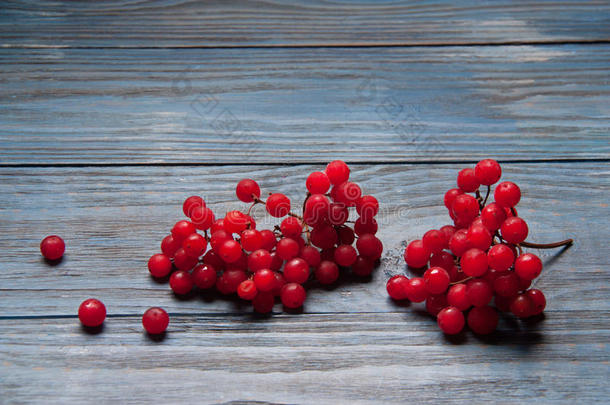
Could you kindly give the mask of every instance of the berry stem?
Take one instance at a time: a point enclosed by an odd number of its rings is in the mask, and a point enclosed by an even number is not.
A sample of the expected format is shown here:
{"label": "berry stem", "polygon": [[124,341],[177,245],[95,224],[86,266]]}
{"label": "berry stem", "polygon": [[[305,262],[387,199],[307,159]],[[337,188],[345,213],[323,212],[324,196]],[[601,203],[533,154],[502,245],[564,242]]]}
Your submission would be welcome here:
{"label": "berry stem", "polygon": [[482,207],[485,207],[486,204],[491,190],[491,186],[488,185],[487,188],[486,194],[482,204]]}
{"label": "berry stem", "polygon": [[472,279],[474,279],[474,277],[470,276],[458,281],[456,281],[449,283],[450,286],[463,283]]}
{"label": "berry stem", "polygon": [[565,246],[569,246],[573,244],[573,239],[568,239],[554,243],[542,244],[529,242],[525,241],[521,242],[521,246],[525,247],[543,249],[548,249],[560,247]]}

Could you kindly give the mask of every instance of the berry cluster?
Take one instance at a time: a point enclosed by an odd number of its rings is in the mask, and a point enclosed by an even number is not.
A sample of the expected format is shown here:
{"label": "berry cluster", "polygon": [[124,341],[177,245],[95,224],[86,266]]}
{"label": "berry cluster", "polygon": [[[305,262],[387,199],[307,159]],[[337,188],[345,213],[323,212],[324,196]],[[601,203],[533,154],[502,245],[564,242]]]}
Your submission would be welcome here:
{"label": "berry cluster", "polygon": [[[246,212],[235,210],[227,212],[223,218],[218,219],[200,196],[191,196],[184,201],[183,212],[190,219],[178,221],[161,243],[162,253],[151,256],[147,267],[154,278],[169,277],[169,284],[175,294],[184,295],[196,287],[202,290],[214,288],[223,294],[236,294],[242,299],[251,301],[256,312],[267,313],[272,311],[277,296],[286,308],[299,308],[304,304],[309,279],[315,279],[321,285],[332,284],[339,278],[340,268],[351,268],[352,273],[361,276],[370,275],[382,253],[382,243],[375,235],[378,228],[375,218],[380,207],[375,197],[362,194],[361,188],[349,179],[350,169],[343,161],[334,161],[328,164],[325,171],[311,173],[306,180],[307,195],[300,215],[291,212],[291,200],[284,194],[272,193],[263,201],[259,185],[252,179],[243,179],[237,184],[236,195],[239,200],[250,205]],[[262,203],[270,216],[284,219],[272,229],[257,230],[256,221],[251,215],[253,206]],[[348,221],[352,206],[359,216],[355,221]]]}
{"label": "berry cluster", "polygon": [[[519,318],[525,318],[542,313],[546,305],[545,295],[539,289],[530,289],[532,281],[540,275],[543,266],[541,261],[535,254],[523,252],[523,248],[551,248],[571,244],[572,240],[543,245],[525,242],[528,232],[527,223],[518,216],[515,208],[521,197],[520,188],[513,182],[502,182],[496,185],[493,194],[495,202],[488,202],[492,185],[498,182],[502,173],[500,165],[493,159],[484,159],[474,167],[461,170],[457,177],[457,187],[445,192],[444,203],[454,224],[427,231],[421,240],[415,240],[409,243],[404,252],[404,259],[410,268],[425,269],[422,277],[414,277],[410,279],[403,275],[396,275],[387,281],[387,292],[395,300],[407,299],[413,302],[426,302],[426,310],[436,318],[440,329],[446,334],[458,334],[467,324],[472,331],[478,334],[488,334],[496,329],[498,321],[498,310],[511,312]],[[480,186],[486,186],[486,196],[482,197],[479,190]]]}

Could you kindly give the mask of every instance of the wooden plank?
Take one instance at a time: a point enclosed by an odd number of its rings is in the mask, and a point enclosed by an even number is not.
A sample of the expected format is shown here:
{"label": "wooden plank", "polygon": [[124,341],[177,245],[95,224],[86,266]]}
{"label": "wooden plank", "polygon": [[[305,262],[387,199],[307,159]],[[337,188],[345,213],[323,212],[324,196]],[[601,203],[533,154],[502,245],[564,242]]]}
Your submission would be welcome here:
{"label": "wooden plank", "polygon": [[472,0],[458,2],[442,1],[399,2],[359,1],[336,2],[318,1],[234,1],[228,2],[165,0],[131,2],[123,0],[102,3],[84,1],[50,2],[30,1],[4,1],[0,18],[0,45],[6,47],[138,47],[280,46],[361,45],[420,45],[525,42],[592,41],[610,39],[610,5],[604,0],[576,1],[509,1],[479,2]]}
{"label": "wooden plank", "polygon": [[607,139],[610,112],[609,45],[572,46],[555,46],[341,49],[299,49],[29,50],[1,50],[0,115],[0,164],[153,163],[268,163],[323,162],[337,158],[367,162],[472,160],[489,155],[505,159],[608,158],[610,149]]}
{"label": "wooden plank", "polygon": [[0,389],[8,402],[41,402],[82,403],[93,397],[98,403],[123,402],[132,397],[137,402],[223,403],[264,401],[274,403],[404,403],[406,397],[412,402],[498,401],[520,402],[534,399],[545,402],[571,402],[576,399],[587,403],[604,402],[610,394],[607,378],[609,354],[608,311],[568,311],[553,312],[543,322],[527,326],[506,324],[492,337],[480,339],[468,334],[456,341],[447,340],[437,329],[433,320],[412,312],[385,314],[284,315],[263,319],[253,319],[247,316],[193,317],[173,317],[169,332],[161,342],[151,341],[142,331],[139,317],[109,318],[102,333],[95,335],[84,333],[74,319],[0,320]]}
{"label": "wooden plank", "polygon": [[[114,316],[140,314],[147,306],[160,305],[172,313],[213,314],[250,312],[250,308],[238,301],[197,295],[181,301],[172,295],[167,285],[154,282],[148,275],[146,263],[150,255],[159,251],[159,242],[181,216],[181,201],[191,194],[201,194],[218,216],[232,209],[246,209],[246,204],[235,202],[234,187],[241,178],[248,176],[259,180],[263,191],[283,192],[292,197],[296,206],[303,193],[306,175],[320,166],[252,167],[245,174],[243,167],[230,166],[212,167],[33,168],[0,170],[0,194],[4,199],[0,214],[0,248],[4,256],[0,266],[0,317],[42,316],[74,316],[81,301],[91,296],[101,298]],[[548,265],[544,274],[537,282],[549,297],[549,310],[585,310],[593,304],[598,311],[610,311],[608,273],[602,270],[608,263],[603,235],[607,234],[607,194],[610,187],[607,163],[504,164],[504,178],[519,183],[524,195],[518,211],[529,222],[531,239],[543,242],[575,238],[575,245],[561,255],[556,251],[537,251]],[[305,308],[306,313],[369,312],[394,312],[398,309],[386,296],[385,283],[389,276],[406,271],[402,255],[406,242],[421,237],[426,230],[446,224],[449,220],[441,200],[445,191],[454,186],[458,165],[369,165],[353,167],[352,176],[366,192],[377,196],[382,205],[379,234],[387,253],[372,280],[361,281],[348,278],[333,290],[312,289]],[[50,267],[42,260],[38,250],[39,241],[48,234],[58,234],[65,238],[68,247],[65,259],[59,266]],[[277,223],[258,209],[259,227],[268,228]],[[279,304],[275,312],[283,311]]]}

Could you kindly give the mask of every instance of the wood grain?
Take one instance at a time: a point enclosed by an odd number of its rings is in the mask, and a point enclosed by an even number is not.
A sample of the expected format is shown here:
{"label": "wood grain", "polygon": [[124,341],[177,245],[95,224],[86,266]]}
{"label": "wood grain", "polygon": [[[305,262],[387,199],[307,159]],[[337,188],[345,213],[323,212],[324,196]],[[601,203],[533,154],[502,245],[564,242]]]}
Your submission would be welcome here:
{"label": "wood grain", "polygon": [[502,159],[609,158],[610,146],[607,140],[610,112],[609,45],[346,49],[267,49],[245,50],[228,49],[100,50],[1,50],[0,115],[0,164],[157,163],[267,163],[326,162],[336,158],[365,162],[459,161],[491,156]]}
{"label": "wood grain", "polygon": [[270,0],[221,2],[209,1],[164,0],[135,2],[122,0],[107,2],[69,1],[44,2],[30,1],[3,1],[0,17],[0,46],[9,47],[205,47],[270,46],[403,45],[469,44],[517,42],[521,43],[610,40],[610,7],[608,1],[506,1],[481,2],[471,0],[458,2],[442,1],[397,2],[393,1],[274,1]]}
{"label": "wood grain", "polygon": [[[4,253],[0,274],[0,315],[4,317],[45,316],[73,316],[80,302],[90,296],[97,296],[105,302],[111,315],[139,315],[147,306],[160,305],[172,313],[197,314],[250,312],[249,307],[237,301],[206,295],[195,295],[183,300],[174,297],[167,285],[157,283],[148,276],[146,265],[149,256],[159,251],[159,242],[181,216],[181,201],[191,194],[201,194],[218,216],[232,209],[246,209],[234,196],[234,185],[245,175],[243,167],[225,166],[221,167],[67,168],[5,169],[0,170],[0,192],[3,197],[3,209],[0,214],[1,249]],[[549,266],[537,283],[548,293],[550,310],[585,310],[594,302],[597,310],[610,311],[608,296],[605,245],[606,223],[599,219],[607,217],[607,195],[610,188],[607,163],[551,164],[504,164],[504,178],[519,183],[524,195],[518,212],[529,222],[531,239],[544,242],[575,238],[577,243],[566,252],[537,251]],[[377,196],[382,204],[379,235],[385,246],[386,255],[372,280],[359,280],[347,277],[334,291],[313,288],[305,308],[308,313],[368,312],[393,312],[398,309],[387,297],[384,284],[389,276],[406,271],[402,255],[406,242],[421,237],[426,230],[446,224],[449,219],[442,204],[442,194],[454,185],[458,165],[369,165],[353,167],[352,179],[360,183],[365,191]],[[303,193],[306,174],[320,167],[314,166],[270,167],[250,167],[246,176],[258,179],[264,192],[283,192],[292,197],[296,207]],[[51,268],[39,257],[38,244],[47,234],[60,234],[68,245],[65,261]],[[258,208],[259,228],[268,228],[277,223]]]}

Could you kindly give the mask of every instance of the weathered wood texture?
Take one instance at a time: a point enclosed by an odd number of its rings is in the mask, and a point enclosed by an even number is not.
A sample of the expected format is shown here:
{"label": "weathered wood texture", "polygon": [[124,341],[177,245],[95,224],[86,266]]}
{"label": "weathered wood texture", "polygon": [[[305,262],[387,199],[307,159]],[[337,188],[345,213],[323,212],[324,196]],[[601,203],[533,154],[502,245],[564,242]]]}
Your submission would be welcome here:
{"label": "weathered wood texture", "polygon": [[32,50],[1,50],[0,115],[0,164],[79,163],[118,163],[183,162],[216,163],[322,162],[337,158],[365,162],[471,160],[491,155],[505,159],[578,158],[609,158],[610,83],[610,45],[525,46],[355,49],[294,49]]}
{"label": "weathered wood texture", "polygon": [[[81,300],[95,295],[106,303],[112,315],[134,315],[153,305],[159,305],[174,313],[238,313],[251,310],[237,301],[197,295],[185,300],[175,299],[167,285],[157,283],[148,276],[146,263],[149,256],[159,251],[159,242],[177,220],[181,219],[181,200],[194,193],[201,193],[219,216],[232,209],[244,209],[247,205],[235,201],[234,186],[245,175],[242,166],[185,168],[66,168],[0,169],[0,193],[3,197],[0,231],[4,236],[0,243],[4,258],[0,266],[0,299],[1,317],[39,316],[73,316]],[[606,248],[602,235],[606,235],[607,198],[609,187],[607,163],[564,164],[504,164],[505,178],[520,184],[524,194],[519,212],[530,224],[530,240],[546,242],[574,237],[577,244],[559,256],[557,250],[537,252],[550,264],[537,284],[549,295],[549,310],[586,310],[595,302],[596,311],[610,311]],[[456,165],[377,165],[354,167],[352,177],[367,192],[377,196],[382,203],[379,234],[386,247],[384,260],[372,280],[359,281],[349,277],[332,292],[314,288],[304,310],[309,313],[364,312],[392,312],[398,309],[387,297],[385,282],[389,276],[406,270],[401,251],[406,242],[421,237],[426,230],[446,224],[449,220],[442,202],[444,192],[455,185]],[[283,192],[292,197],[296,207],[303,196],[305,178],[316,166],[279,167],[250,167],[247,175],[258,180],[265,191]],[[39,256],[38,243],[46,234],[62,234],[68,246],[65,260],[56,267],[49,267]],[[264,216],[264,210],[258,208],[259,227],[270,227],[278,221]]]}
{"label": "weathered wood texture", "polygon": [[86,1],[61,2],[17,1],[2,1],[0,17],[0,47],[167,47],[236,46],[377,45],[381,44],[416,45],[610,40],[610,4],[604,0],[586,1],[424,1],[416,2],[374,1],[230,1],[115,1],[102,3]]}

